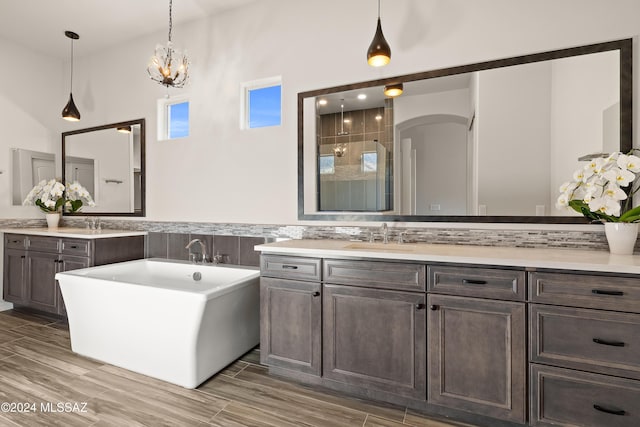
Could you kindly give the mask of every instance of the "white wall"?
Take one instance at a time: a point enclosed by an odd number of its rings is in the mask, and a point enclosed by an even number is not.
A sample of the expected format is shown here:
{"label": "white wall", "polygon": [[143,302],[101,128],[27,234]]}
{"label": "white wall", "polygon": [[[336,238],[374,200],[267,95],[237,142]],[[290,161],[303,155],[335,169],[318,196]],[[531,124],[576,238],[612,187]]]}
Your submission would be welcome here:
{"label": "white wall", "polygon": [[0,50],[5,64],[0,69],[0,156],[0,218],[22,218],[43,217],[37,207],[12,206],[11,188],[12,182],[11,148],[22,148],[35,151],[55,153],[58,167],[56,174],[60,175],[61,170],[59,161],[61,148],[60,136],[55,125],[67,100],[63,95],[62,80],[63,67],[62,62],[29,51],[0,37]]}
{"label": "white wall", "polygon": [[[297,145],[296,94],[301,91],[567,47],[636,36],[640,31],[640,3],[636,0],[577,0],[524,2],[509,0],[409,0],[381,3],[384,33],[393,50],[392,64],[379,70],[366,65],[365,53],[375,30],[376,4],[366,0],[262,0],[236,10],[174,27],[173,40],[177,48],[187,48],[192,62],[192,81],[188,89],[171,93],[191,95],[191,137],[178,141],[156,142],[156,100],[165,95],[165,89],[149,80],[145,68],[156,44],[166,39],[165,30],[94,55],[75,58],[74,95],[83,120],[74,126],[59,122],[59,113],[66,100],[65,70],[52,72],[54,80],[45,82],[41,70],[45,63],[55,70],[58,63],[18,49],[3,50],[3,58],[11,57],[26,65],[17,73],[10,67],[0,67],[3,82],[12,81],[0,87],[0,112],[12,110],[12,104],[22,100],[23,120],[16,118],[7,123],[0,113],[5,133],[8,123],[22,123],[1,140],[0,151],[6,153],[12,141],[20,141],[20,146],[45,151],[41,145],[59,145],[59,131],[143,117],[147,119],[147,219],[158,220],[258,223],[297,223]],[[283,121],[277,129],[239,130],[240,83],[247,81],[281,74],[283,82]],[[1,217],[38,216],[37,211],[4,210],[9,197],[4,176],[0,177]],[[5,156],[1,156],[0,170],[7,168]],[[634,64],[636,81],[640,68]],[[44,141],[29,146],[29,140]],[[636,109],[636,128],[640,112]]]}
{"label": "white wall", "polygon": [[547,61],[516,67],[508,67],[483,71],[478,78],[479,94],[477,124],[478,137],[480,141],[491,141],[478,147],[478,205],[486,207],[486,215],[504,215],[510,213],[514,215],[536,216],[536,205],[548,212],[549,206],[551,81],[551,66]]}

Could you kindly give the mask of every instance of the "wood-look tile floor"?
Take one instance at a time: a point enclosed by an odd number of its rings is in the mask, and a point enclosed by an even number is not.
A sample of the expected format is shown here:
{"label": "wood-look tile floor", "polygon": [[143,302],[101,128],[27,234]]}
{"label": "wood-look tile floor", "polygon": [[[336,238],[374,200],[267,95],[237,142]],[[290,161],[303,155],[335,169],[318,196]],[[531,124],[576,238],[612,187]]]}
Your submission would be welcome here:
{"label": "wood-look tile floor", "polygon": [[413,426],[446,427],[457,425],[428,418],[405,408],[350,397],[320,388],[305,386],[269,375],[266,368],[259,364],[259,350],[253,350],[193,391],[77,355],[71,351],[67,325],[58,321],[13,310],[0,313],[0,426],[289,426]]}

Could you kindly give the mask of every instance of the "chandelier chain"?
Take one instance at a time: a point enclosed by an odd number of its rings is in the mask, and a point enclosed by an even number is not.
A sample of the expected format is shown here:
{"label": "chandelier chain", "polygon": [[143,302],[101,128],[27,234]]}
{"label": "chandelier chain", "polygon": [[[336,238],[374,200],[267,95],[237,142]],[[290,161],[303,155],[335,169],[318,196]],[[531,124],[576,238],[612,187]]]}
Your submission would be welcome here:
{"label": "chandelier chain", "polygon": [[172,0],[170,0],[169,5],[169,26],[168,37],[168,41],[171,42],[172,34]]}

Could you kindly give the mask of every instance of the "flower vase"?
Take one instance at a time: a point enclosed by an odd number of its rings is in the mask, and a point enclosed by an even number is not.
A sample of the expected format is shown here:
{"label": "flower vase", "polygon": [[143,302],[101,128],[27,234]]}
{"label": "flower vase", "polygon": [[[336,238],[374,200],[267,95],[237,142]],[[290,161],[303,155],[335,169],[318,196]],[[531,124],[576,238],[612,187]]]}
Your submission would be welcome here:
{"label": "flower vase", "polygon": [[60,218],[60,213],[56,212],[54,213],[46,213],[45,215],[48,229],[57,229],[58,227],[59,222]]}
{"label": "flower vase", "polygon": [[609,222],[605,222],[605,232],[611,254],[624,255],[632,255],[634,250],[640,223]]}

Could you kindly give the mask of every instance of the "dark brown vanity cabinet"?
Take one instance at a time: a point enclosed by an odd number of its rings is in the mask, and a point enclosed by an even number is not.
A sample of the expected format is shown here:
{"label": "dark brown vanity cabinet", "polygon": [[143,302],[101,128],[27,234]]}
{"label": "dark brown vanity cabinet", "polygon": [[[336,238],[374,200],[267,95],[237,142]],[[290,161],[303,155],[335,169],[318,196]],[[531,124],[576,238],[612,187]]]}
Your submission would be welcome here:
{"label": "dark brown vanity cabinet", "polygon": [[7,233],[4,240],[4,266],[3,299],[16,305],[58,315],[66,315],[63,299],[55,278],[56,272],[67,271],[97,265],[142,258],[144,257],[144,236],[132,236],[91,240],[15,234]]}
{"label": "dark brown vanity cabinet", "polygon": [[272,366],[317,376],[321,375],[321,323],[322,301],[320,278],[320,260],[311,258],[272,256],[263,255],[261,259],[261,293],[260,297],[261,319],[261,363]]}
{"label": "dark brown vanity cabinet", "polygon": [[469,267],[429,266],[428,329],[428,401],[435,404],[500,419],[522,423],[526,422],[526,380],[527,372],[526,347],[526,333],[525,275],[524,271]]}
{"label": "dark brown vanity cabinet", "polygon": [[399,262],[324,259],[323,267],[323,377],[346,384],[422,400],[426,398],[426,314],[425,269],[424,265]]}
{"label": "dark brown vanity cabinet", "polygon": [[639,426],[640,420],[640,278],[590,274],[548,272],[530,272],[529,282],[530,306],[529,320],[530,338],[530,423],[537,426],[576,425],[589,427],[604,426]]}

